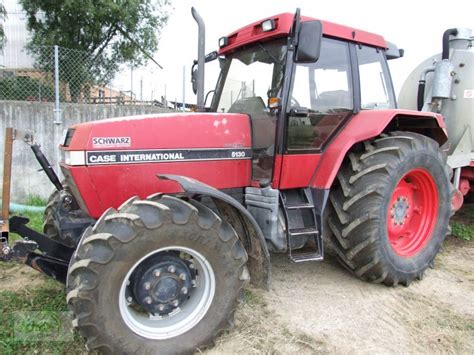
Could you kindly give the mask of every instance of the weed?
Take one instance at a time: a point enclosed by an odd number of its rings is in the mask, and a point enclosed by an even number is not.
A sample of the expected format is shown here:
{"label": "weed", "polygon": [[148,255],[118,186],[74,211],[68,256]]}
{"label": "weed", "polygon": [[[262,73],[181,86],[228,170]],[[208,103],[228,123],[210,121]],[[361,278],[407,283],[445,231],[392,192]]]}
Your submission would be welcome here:
{"label": "weed", "polygon": [[470,241],[474,239],[474,225],[467,225],[460,223],[455,222],[451,222],[452,231],[452,235],[464,240],[469,241]]}

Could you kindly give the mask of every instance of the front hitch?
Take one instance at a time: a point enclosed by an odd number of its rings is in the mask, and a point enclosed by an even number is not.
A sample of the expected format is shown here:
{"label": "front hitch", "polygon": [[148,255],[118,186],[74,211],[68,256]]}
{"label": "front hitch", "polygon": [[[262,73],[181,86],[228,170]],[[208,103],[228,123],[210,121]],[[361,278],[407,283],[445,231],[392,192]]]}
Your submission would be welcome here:
{"label": "front hitch", "polygon": [[[32,133],[18,130],[8,127],[5,133],[4,164],[2,200],[2,207],[0,225],[1,232],[0,243],[0,261],[11,261],[23,263],[65,284],[69,262],[74,250],[42,234],[37,232],[25,225],[30,221],[26,218],[15,216],[9,218],[9,212],[11,188],[12,162],[12,158],[13,144],[14,140],[22,140],[29,145],[34,153],[36,158],[50,180],[59,191],[63,191],[63,187],[59,179],[47,159],[41,151],[39,145],[34,142]],[[9,243],[9,236],[10,232],[20,235],[23,239],[15,242],[12,246]]]}

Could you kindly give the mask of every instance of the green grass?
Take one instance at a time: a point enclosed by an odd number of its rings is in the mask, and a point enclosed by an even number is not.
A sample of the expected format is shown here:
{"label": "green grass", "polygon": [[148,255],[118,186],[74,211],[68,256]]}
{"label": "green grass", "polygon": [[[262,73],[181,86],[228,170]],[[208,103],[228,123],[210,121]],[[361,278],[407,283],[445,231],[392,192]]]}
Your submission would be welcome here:
{"label": "green grass", "polygon": [[[42,232],[43,224],[43,213],[41,212],[23,212],[21,213],[14,213],[15,216],[20,216],[25,217],[29,219],[28,226],[29,227],[39,232]],[[12,242],[21,238],[20,237],[12,232],[11,237],[11,242]]]}
{"label": "green grass", "polygon": [[[70,316],[67,309],[65,289],[63,285],[51,279],[47,281],[38,288],[29,289],[26,284],[24,289],[16,292],[10,291],[0,291],[0,354],[81,354],[86,353],[83,340],[78,333],[72,331]],[[43,213],[24,212],[20,214],[16,214],[30,219],[28,226],[40,232],[42,231]],[[14,263],[0,263],[0,269],[4,270],[14,267]],[[19,239],[17,235],[12,235],[12,241]]]}
{"label": "green grass", "polygon": [[451,224],[452,230],[451,234],[455,236],[458,238],[468,241],[474,240],[474,225],[466,225],[461,223],[453,222]]}
{"label": "green grass", "polygon": [[46,200],[36,195],[30,195],[25,202],[26,205],[33,206],[46,206],[47,202]]}
{"label": "green grass", "polygon": [[474,204],[465,204],[462,209],[455,214],[452,219],[451,224],[452,230],[451,234],[456,237],[463,240],[470,241],[474,240]]}
{"label": "green grass", "polygon": [[72,332],[71,321],[65,300],[65,291],[62,285],[52,280],[48,280],[39,288],[31,290],[26,288],[19,292],[5,291],[0,291],[0,349],[0,354],[76,354],[85,353],[83,340],[77,333]]}

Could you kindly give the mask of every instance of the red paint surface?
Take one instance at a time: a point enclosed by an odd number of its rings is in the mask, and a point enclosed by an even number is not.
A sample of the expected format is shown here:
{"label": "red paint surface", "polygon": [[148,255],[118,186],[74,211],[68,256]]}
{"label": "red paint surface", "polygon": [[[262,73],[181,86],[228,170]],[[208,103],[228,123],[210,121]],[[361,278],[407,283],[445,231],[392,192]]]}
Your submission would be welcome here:
{"label": "red paint surface", "polygon": [[461,168],[461,181],[465,180],[466,182],[467,180],[467,185],[464,181],[464,186],[468,185],[469,191],[468,189],[469,193],[474,194],[474,161],[471,161],[470,166]]}
{"label": "red paint surface", "polygon": [[[156,149],[193,148],[218,148],[251,147],[250,118],[243,114],[199,113],[182,113],[180,114],[161,114],[134,116],[115,118],[85,123],[70,127],[76,130],[69,146],[63,150],[95,150]],[[92,146],[92,137],[131,137],[131,147],[115,147],[109,148]]]}
{"label": "red paint surface", "polygon": [[[128,151],[144,149],[221,148],[251,147],[251,136],[249,116],[241,114],[171,114],[128,117],[91,122],[74,126],[76,130],[69,147],[62,149],[80,151],[115,150]],[[249,186],[251,178],[251,159],[243,160],[225,160],[188,161],[85,166],[68,166],[63,164],[63,169],[67,169],[74,180],[90,215],[97,219],[108,207],[116,208],[130,197],[137,195],[143,198],[155,192],[179,192],[180,188],[176,183],[158,180],[156,174],[175,174],[194,178],[219,189]],[[92,141],[94,137],[130,137],[131,145],[126,147],[94,147]]]}
{"label": "red paint surface", "polygon": [[445,125],[441,115],[425,112],[419,112],[403,110],[369,110],[367,111],[362,111],[354,116],[327,148],[319,161],[313,180],[310,184],[313,187],[329,189],[330,188],[346,154],[351,147],[356,143],[375,137],[381,134],[387,126],[395,117],[399,115],[405,118],[413,117],[413,119],[435,119],[440,127],[444,129]]}
{"label": "red paint surface", "polygon": [[[293,22],[294,14],[288,13],[284,13],[278,15],[272,16],[253,23],[238,30],[228,35],[228,45],[220,50],[218,54],[226,54],[241,46],[258,41],[264,41],[289,35],[290,30]],[[382,48],[386,48],[387,44],[382,36],[364,31],[326,21],[321,21],[323,25],[323,34],[327,36],[338,38],[359,43],[362,43]],[[261,23],[268,19],[274,19],[276,28],[272,31],[266,32],[262,32],[261,27]],[[301,19],[304,23],[306,21],[317,20],[310,17],[302,16]]]}
{"label": "red paint surface", "polygon": [[438,193],[435,181],[429,172],[423,169],[419,168],[410,171],[402,177],[395,188],[390,201],[387,214],[387,224],[388,236],[391,247],[398,255],[408,258],[418,255],[425,247],[431,238],[437,222],[438,208]]}
{"label": "red paint surface", "polygon": [[174,193],[183,191],[175,182],[159,180],[155,175],[160,174],[175,174],[193,178],[219,189],[237,187],[250,186],[251,160],[223,160],[221,161],[181,162],[109,165],[93,166],[66,167],[70,172],[73,178],[91,217],[98,218],[109,207],[117,208],[125,201],[134,195],[144,198],[151,194],[159,192]]}
{"label": "red paint surface", "polygon": [[284,155],[283,158],[281,171],[281,175],[279,183],[279,188],[282,189],[305,187],[309,186],[314,171],[321,157],[321,154],[294,154],[292,155]]}

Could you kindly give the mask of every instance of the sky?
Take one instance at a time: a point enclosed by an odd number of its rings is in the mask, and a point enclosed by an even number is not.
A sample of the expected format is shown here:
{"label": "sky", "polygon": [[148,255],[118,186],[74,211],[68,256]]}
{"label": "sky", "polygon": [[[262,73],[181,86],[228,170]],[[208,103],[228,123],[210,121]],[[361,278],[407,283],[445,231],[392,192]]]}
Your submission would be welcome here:
{"label": "sky", "polygon": [[[345,0],[320,1],[314,0],[301,0],[297,1],[285,0],[241,0],[237,1],[195,0],[175,0],[168,23],[162,32],[158,51],[153,57],[163,66],[163,70],[152,64],[133,72],[134,92],[139,96],[140,81],[142,81],[144,96],[150,96],[152,91],[155,99],[166,93],[168,99],[182,101],[183,93],[183,67],[185,67],[186,102],[195,102],[196,98],[191,89],[190,78],[191,61],[197,57],[197,26],[191,15],[192,5],[198,10],[206,25],[206,53],[217,49],[217,39],[243,26],[272,15],[284,12],[294,12],[298,6],[301,10],[301,14],[341,24],[382,35],[387,40],[406,50],[404,58],[391,61],[390,67],[397,95],[405,79],[416,66],[428,57],[441,51],[441,40],[444,30],[453,27],[466,27],[474,29],[474,17],[472,13],[472,2],[467,0],[458,0],[451,2],[444,2],[420,0],[399,0],[395,2],[360,0],[355,1]],[[218,73],[217,62],[206,64],[206,91],[213,88]],[[130,87],[130,72],[127,68],[126,80],[120,81],[121,85]]]}
{"label": "sky", "polygon": [[[298,6],[301,10],[301,14],[379,34],[405,50],[405,58],[389,61],[396,93],[398,93],[405,79],[418,64],[428,57],[441,51],[441,40],[443,32],[448,28],[457,27],[466,27],[474,29],[474,17],[472,13],[472,0],[457,0],[449,2],[426,0],[399,0],[395,2],[363,0],[334,0],[330,1],[312,0],[240,0],[236,1],[214,0],[173,0],[168,23],[162,31],[158,51],[152,55],[164,68],[160,69],[152,63],[131,72],[129,67],[124,66],[120,74],[113,83],[114,88],[126,91],[131,89],[133,82],[133,90],[137,99],[142,96],[143,100],[158,99],[166,94],[167,99],[182,101],[183,95],[183,67],[185,67],[185,94],[186,102],[194,103],[196,98],[191,89],[190,74],[193,59],[197,58],[197,26],[191,15],[192,5],[198,10],[206,25],[206,53],[216,50],[218,39],[248,24],[282,12],[294,13]],[[206,65],[206,91],[213,89],[218,73],[218,65],[216,61]],[[6,0],[5,4],[13,7],[17,0]]]}

